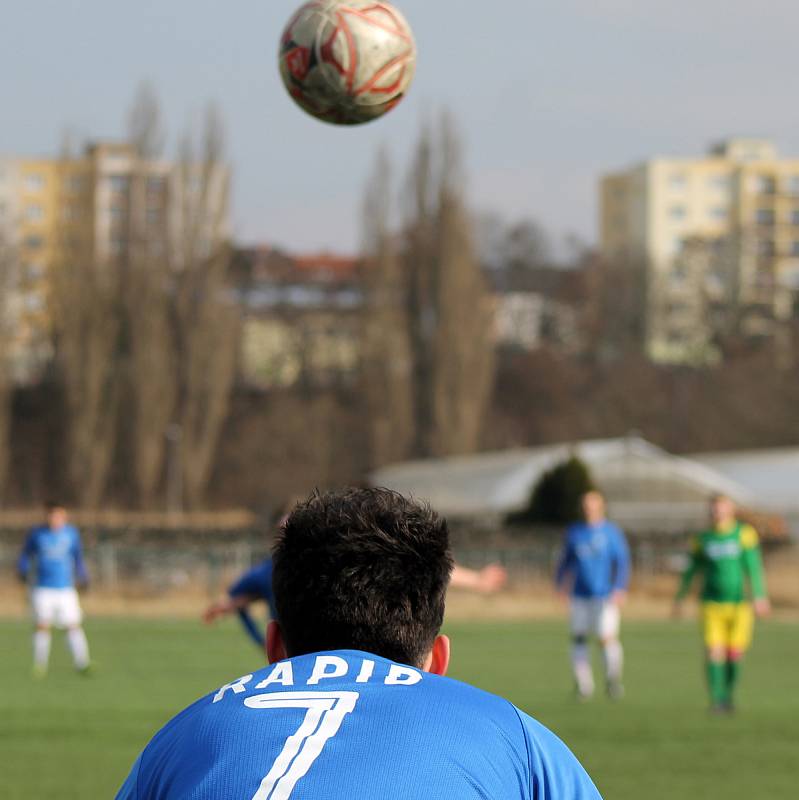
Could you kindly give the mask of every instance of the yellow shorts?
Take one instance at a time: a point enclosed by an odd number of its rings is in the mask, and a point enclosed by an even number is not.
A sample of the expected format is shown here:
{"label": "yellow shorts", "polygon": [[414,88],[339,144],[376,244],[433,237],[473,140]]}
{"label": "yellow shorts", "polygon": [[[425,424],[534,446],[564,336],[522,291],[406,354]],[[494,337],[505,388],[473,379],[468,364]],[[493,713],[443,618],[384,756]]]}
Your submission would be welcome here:
{"label": "yellow shorts", "polygon": [[702,606],[702,616],[704,643],[707,648],[721,648],[743,652],[751,645],[754,625],[754,615],[752,607],[749,603],[726,603],[704,602]]}

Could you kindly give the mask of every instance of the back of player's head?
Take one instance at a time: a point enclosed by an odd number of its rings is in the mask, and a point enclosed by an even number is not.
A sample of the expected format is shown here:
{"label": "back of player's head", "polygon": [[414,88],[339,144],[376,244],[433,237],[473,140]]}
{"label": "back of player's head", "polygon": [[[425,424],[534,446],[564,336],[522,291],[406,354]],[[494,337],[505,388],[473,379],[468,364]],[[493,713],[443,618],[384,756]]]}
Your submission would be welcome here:
{"label": "back of player's head", "polygon": [[357,649],[407,664],[420,665],[430,650],[443,622],[445,595],[452,567],[447,523],[426,505],[417,503],[387,489],[371,488],[312,494],[308,500],[295,507],[278,536],[274,550],[273,582],[278,616],[289,655],[340,649]]}

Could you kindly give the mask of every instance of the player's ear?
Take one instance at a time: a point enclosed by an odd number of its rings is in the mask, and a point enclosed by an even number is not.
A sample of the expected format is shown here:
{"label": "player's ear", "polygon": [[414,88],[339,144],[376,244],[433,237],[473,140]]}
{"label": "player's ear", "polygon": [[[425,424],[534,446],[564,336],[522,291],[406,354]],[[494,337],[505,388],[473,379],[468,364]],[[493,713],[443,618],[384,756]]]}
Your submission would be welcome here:
{"label": "player's ear", "polygon": [[445,676],[448,669],[450,658],[450,638],[444,635],[438,635],[435,640],[431,651],[427,658],[423,669],[427,672],[438,675]]}
{"label": "player's ear", "polygon": [[266,640],[265,647],[268,663],[272,664],[284,660],[288,657],[282,632],[280,625],[277,621],[273,620],[269,622],[266,633]]}

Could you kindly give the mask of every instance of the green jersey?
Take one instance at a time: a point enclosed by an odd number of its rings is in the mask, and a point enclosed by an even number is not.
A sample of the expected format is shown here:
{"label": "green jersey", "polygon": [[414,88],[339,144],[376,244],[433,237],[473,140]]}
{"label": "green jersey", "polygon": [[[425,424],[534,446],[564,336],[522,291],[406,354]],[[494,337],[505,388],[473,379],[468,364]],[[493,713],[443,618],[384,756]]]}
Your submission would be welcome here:
{"label": "green jersey", "polygon": [[[758,599],[767,597],[758,535],[750,525],[737,522],[726,530],[707,530],[696,536],[688,565],[683,574],[677,597],[681,599],[687,594],[696,573],[701,573],[704,581],[701,596],[702,602],[733,603],[745,602],[751,597]],[[747,593],[747,581],[750,587]]]}

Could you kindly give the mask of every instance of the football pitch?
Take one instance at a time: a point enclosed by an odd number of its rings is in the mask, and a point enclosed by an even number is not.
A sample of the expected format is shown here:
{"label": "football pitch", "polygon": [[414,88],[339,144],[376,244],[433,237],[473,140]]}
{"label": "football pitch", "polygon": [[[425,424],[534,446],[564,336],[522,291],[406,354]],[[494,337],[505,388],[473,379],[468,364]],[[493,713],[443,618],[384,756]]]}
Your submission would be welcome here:
{"label": "football pitch", "polygon": [[[795,798],[799,726],[799,625],[773,621],[759,626],[754,649],[745,665],[736,717],[714,719],[706,714],[697,633],[692,623],[632,622],[625,626],[627,698],[616,704],[601,696],[582,706],[572,699],[564,623],[550,622],[450,624],[446,627],[454,642],[451,675],[507,697],[564,737],[594,778],[606,800],[697,798]],[[232,620],[211,629],[190,621],[96,620],[88,621],[87,630],[98,670],[84,679],[71,671],[61,635],[54,637],[50,676],[35,682],[29,672],[29,626],[21,622],[0,622],[3,653],[0,663],[0,796],[5,800],[101,800],[112,797],[143,744],[172,714],[211,689],[259,666],[259,654]]]}

